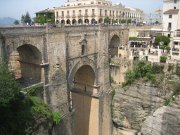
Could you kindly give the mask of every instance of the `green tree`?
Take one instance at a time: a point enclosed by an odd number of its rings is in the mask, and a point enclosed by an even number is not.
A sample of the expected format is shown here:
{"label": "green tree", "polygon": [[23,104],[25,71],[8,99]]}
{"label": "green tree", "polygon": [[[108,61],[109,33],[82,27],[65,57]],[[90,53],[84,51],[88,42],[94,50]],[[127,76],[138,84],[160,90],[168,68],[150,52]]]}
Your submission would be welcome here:
{"label": "green tree", "polygon": [[26,23],[31,24],[32,21],[30,16],[28,11],[27,13],[26,11],[26,14],[21,16],[21,23],[26,24]]}
{"label": "green tree", "polygon": [[21,17],[21,23],[23,23],[24,25],[25,21],[25,16],[23,14]]}
{"label": "green tree", "polygon": [[131,84],[135,81],[136,77],[135,72],[130,70],[128,71],[127,71],[125,75],[125,79],[127,84]]}
{"label": "green tree", "polygon": [[127,22],[129,24],[131,24],[131,19],[128,19]]}
{"label": "green tree", "polygon": [[9,70],[8,71],[8,66],[4,63],[1,61],[0,62],[0,106],[7,106],[11,101],[15,100],[20,91],[20,85],[18,84],[17,83],[13,77],[13,76]]}
{"label": "green tree", "polygon": [[111,21],[109,17],[105,17],[104,22],[104,23],[109,24],[110,24]]}
{"label": "green tree", "polygon": [[167,57],[165,56],[160,56],[160,62],[165,63],[166,63]]}
{"label": "green tree", "polygon": [[[23,92],[21,92],[22,90],[19,84],[17,83],[12,74],[8,69],[8,68],[7,64],[6,64],[1,61],[0,62],[0,135],[19,135],[34,134],[39,129],[39,125],[43,125],[47,122],[46,126],[48,129],[52,129],[52,126],[57,124],[59,123],[61,118],[60,113],[56,112],[53,113],[49,108],[41,99],[36,96],[34,96],[36,91],[37,92],[39,88],[28,88],[28,90]],[[27,93],[28,94],[23,94],[23,93]],[[41,90],[43,89],[42,87]]]}
{"label": "green tree", "polygon": [[121,21],[122,24],[126,23],[126,21],[127,20],[123,19]]}
{"label": "green tree", "polygon": [[14,22],[15,25],[18,25],[19,23],[18,19],[17,21],[16,19]]}
{"label": "green tree", "polygon": [[158,36],[155,38],[155,44],[158,45],[163,45],[168,46],[170,42],[170,41],[169,37],[165,36],[160,36],[162,35]]}

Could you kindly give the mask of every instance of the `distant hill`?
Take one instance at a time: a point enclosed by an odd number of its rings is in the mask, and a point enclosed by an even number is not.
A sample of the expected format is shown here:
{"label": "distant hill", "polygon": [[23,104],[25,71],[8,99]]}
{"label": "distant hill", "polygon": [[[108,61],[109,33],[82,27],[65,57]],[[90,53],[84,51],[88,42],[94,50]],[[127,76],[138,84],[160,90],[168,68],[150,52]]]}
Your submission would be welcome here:
{"label": "distant hill", "polygon": [[13,24],[16,19],[8,17],[4,17],[6,18],[0,18],[0,26],[7,25],[13,25]]}

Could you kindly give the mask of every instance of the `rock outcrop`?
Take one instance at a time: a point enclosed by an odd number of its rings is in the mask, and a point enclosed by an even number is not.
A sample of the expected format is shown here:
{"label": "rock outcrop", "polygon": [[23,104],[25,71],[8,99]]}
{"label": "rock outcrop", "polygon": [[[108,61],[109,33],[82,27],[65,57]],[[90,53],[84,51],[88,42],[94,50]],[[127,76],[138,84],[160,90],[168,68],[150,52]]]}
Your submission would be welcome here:
{"label": "rock outcrop", "polygon": [[142,131],[141,131],[143,135],[179,135],[180,133],[180,99],[176,99],[176,102],[169,106],[164,106],[158,109],[154,112],[152,116],[147,117],[143,124],[142,125]]}
{"label": "rock outcrop", "polygon": [[179,132],[180,128],[180,109],[179,111],[180,104],[179,100],[176,100],[176,103],[171,104],[171,106],[167,106],[167,107],[164,106],[165,100],[164,98],[168,96],[168,93],[164,94],[160,88],[153,85],[149,83],[142,83],[140,84],[135,84],[131,86],[129,86],[125,88],[121,88],[117,86],[113,86],[115,87],[115,91],[116,93],[113,100],[112,111],[113,116],[114,131],[113,135],[134,135],[138,133],[140,134],[147,135],[166,135],[162,133],[166,133],[168,135],[175,135],[180,134]]}

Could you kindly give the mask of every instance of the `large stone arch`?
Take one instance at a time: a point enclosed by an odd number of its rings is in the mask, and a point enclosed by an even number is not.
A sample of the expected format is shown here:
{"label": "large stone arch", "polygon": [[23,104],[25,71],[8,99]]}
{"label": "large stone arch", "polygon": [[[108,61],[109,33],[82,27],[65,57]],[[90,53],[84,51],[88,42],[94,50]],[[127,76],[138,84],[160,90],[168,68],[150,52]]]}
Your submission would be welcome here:
{"label": "large stone arch", "polygon": [[110,36],[109,47],[109,54],[111,58],[116,57],[114,56],[118,56],[118,50],[121,42],[120,41],[120,36],[119,38],[118,34],[114,34]]}
{"label": "large stone arch", "polygon": [[[95,77],[96,75],[96,69],[94,61],[88,58],[85,57],[83,58],[79,61],[72,65],[72,69],[71,67],[70,72],[68,76],[68,82],[70,90],[72,90],[74,86],[73,85],[73,81],[75,80],[73,80],[75,76],[75,74],[78,70],[80,67],[87,65],[91,67],[95,73]],[[95,81],[97,81],[96,79]]]}
{"label": "large stone arch", "polygon": [[17,50],[13,51],[10,55],[9,58],[9,62],[11,70],[14,72],[16,78],[21,80],[24,84],[25,81],[27,83],[23,85],[29,85],[33,83],[41,82],[41,71],[42,55],[38,48],[32,45],[28,44],[24,44],[24,45],[18,47]]}
{"label": "large stone arch", "polygon": [[73,108],[75,111],[74,117],[75,133],[77,135],[99,135],[99,99],[94,97],[93,94],[95,94],[94,90],[96,90],[96,88],[94,87],[96,83],[96,74],[94,69],[95,67],[92,61],[86,58],[84,61],[80,61],[80,62],[76,64],[72,71],[70,76],[68,76],[73,78],[73,82],[72,83],[74,84],[71,90],[72,98],[72,104]]}

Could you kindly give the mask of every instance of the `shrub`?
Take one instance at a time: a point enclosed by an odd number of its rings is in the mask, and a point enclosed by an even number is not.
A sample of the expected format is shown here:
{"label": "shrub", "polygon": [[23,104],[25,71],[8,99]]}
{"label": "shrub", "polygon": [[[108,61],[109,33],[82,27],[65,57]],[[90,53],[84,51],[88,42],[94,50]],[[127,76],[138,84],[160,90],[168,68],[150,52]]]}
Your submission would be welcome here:
{"label": "shrub", "polygon": [[155,74],[163,73],[164,66],[163,65],[153,64],[152,68],[152,72]]}
{"label": "shrub", "polygon": [[169,73],[171,71],[173,71],[174,67],[174,65],[168,65],[168,69]]}
{"label": "shrub", "polygon": [[52,115],[54,124],[57,125],[60,123],[61,117],[60,113],[58,112],[53,112]]}
{"label": "shrub", "polygon": [[126,72],[125,79],[127,84],[132,84],[135,80],[136,79],[134,71],[129,70],[129,71]]}
{"label": "shrub", "polygon": [[17,83],[13,77],[12,73],[8,70],[8,66],[4,63],[1,60],[0,62],[0,106],[4,106],[8,105],[11,101],[15,100],[19,93],[21,89],[19,84]]}
{"label": "shrub", "polygon": [[158,36],[155,38],[155,43],[156,45],[160,45],[160,42],[163,42],[164,44],[164,45],[168,46],[170,42],[170,41],[169,37],[165,36],[160,36],[162,35]]}
{"label": "shrub", "polygon": [[167,57],[165,56],[160,56],[160,62],[165,63],[166,63]]}
{"label": "shrub", "polygon": [[180,78],[180,67],[176,67],[176,76],[177,74]]}

